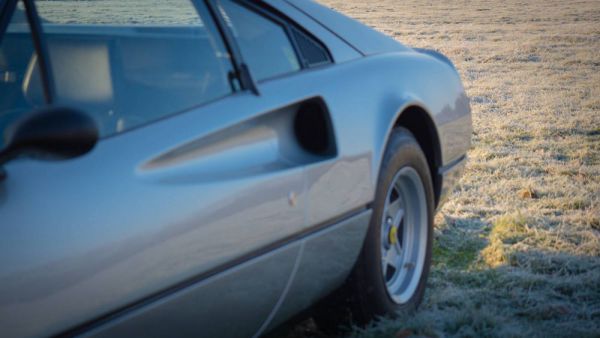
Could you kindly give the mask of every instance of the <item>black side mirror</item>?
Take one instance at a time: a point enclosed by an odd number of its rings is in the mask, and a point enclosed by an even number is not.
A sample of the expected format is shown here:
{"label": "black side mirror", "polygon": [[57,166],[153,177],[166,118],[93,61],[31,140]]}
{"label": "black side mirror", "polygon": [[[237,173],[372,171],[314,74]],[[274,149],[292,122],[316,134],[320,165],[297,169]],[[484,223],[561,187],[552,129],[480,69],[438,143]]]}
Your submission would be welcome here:
{"label": "black side mirror", "polygon": [[30,157],[43,160],[59,160],[75,158],[91,151],[97,142],[99,135],[98,129],[93,119],[87,115],[75,109],[60,107],[54,107],[36,111],[17,122],[9,129],[6,138],[6,147],[0,151],[0,166],[17,157]]}

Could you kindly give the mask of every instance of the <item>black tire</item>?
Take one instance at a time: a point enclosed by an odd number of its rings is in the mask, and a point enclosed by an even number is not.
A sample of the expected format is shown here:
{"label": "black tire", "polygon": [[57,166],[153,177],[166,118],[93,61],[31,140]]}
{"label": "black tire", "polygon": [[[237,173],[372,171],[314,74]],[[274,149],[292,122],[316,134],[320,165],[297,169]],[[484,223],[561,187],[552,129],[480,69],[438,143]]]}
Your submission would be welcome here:
{"label": "black tire", "polygon": [[[431,262],[433,230],[434,202],[433,186],[429,168],[425,155],[411,132],[404,128],[396,128],[392,133],[387,145],[379,175],[371,220],[362,250],[354,269],[345,285],[322,303],[316,307],[314,318],[316,323],[328,332],[333,328],[350,324],[356,324],[363,325],[380,316],[395,317],[400,314],[409,314],[415,311],[421,302],[423,297]],[[381,262],[382,222],[385,203],[388,196],[388,189],[399,171],[406,167],[414,168],[420,179],[425,193],[427,226],[425,256],[422,270],[416,289],[412,295],[406,302],[400,303],[394,301],[388,292]],[[418,277],[414,277],[415,283]]]}

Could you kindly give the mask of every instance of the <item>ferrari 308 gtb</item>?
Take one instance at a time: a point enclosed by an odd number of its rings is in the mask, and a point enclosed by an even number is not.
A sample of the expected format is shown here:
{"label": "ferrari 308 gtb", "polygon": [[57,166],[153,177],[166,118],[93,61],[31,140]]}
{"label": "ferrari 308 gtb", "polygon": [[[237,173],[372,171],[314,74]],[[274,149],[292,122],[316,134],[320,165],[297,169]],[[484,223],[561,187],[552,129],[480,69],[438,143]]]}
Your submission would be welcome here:
{"label": "ferrari 308 gtb", "polygon": [[414,49],[323,6],[309,0],[92,0],[0,0],[0,336],[5,337],[75,336],[98,337],[250,337],[269,333],[300,313],[313,308],[316,323],[330,323],[341,305],[356,323],[414,310],[422,299],[431,260],[434,213],[451,190],[464,166],[472,128],[470,106],[457,71],[450,60],[434,50]]}

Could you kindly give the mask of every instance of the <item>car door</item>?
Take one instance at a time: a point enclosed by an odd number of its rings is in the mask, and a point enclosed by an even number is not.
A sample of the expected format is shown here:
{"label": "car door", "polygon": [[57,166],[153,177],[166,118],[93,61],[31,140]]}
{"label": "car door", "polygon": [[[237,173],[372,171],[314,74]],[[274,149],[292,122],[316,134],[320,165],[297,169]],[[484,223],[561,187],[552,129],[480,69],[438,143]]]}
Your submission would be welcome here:
{"label": "car door", "polygon": [[[348,275],[361,249],[369,218],[368,204],[372,198],[371,168],[372,150],[368,142],[360,142],[366,133],[356,122],[359,115],[366,113],[352,103],[369,98],[357,96],[349,98],[346,93],[355,92],[360,83],[355,76],[363,74],[357,65],[350,62],[334,66],[333,58],[326,46],[309,32],[297,26],[286,16],[281,15],[274,6],[261,5],[251,1],[215,0],[216,5],[239,48],[242,57],[257,82],[257,88],[263,99],[287,102],[300,102],[295,115],[294,134],[300,144],[311,156],[305,160],[304,168],[306,181],[306,221],[299,236],[302,240],[302,249],[292,280],[273,314],[263,327],[265,333],[275,328],[299,311],[307,308],[339,286]],[[269,21],[283,25],[299,56],[301,71],[291,71],[268,74],[276,69],[284,68],[286,57],[280,57],[280,63],[271,60],[278,55],[290,55],[288,51],[269,41],[276,40],[271,35],[260,34],[262,21]],[[335,49],[336,61],[348,56]]]}
{"label": "car door", "polygon": [[[297,114],[311,107],[324,108],[318,98],[292,93],[277,95],[252,92],[242,64],[232,58],[231,47],[223,41],[203,2],[178,1],[155,3],[153,7],[115,6],[90,8],[51,1],[35,2],[42,26],[31,29],[24,12],[35,18],[33,2],[19,3],[0,44],[4,64],[3,99],[0,125],[10,147],[10,134],[31,111],[65,106],[77,108],[95,119],[101,137],[95,147],[83,156],[61,161],[24,157],[2,163],[6,174],[0,183],[0,325],[6,336],[33,336],[88,332],[97,335],[163,335],[242,336],[255,333],[271,313],[287,283],[298,256],[299,245],[280,246],[305,228],[306,197],[303,167],[334,155],[330,141],[311,146],[301,142],[298,133],[305,135],[312,126],[297,127]],[[295,54],[285,56],[293,67]],[[3,10],[15,9],[12,0]],[[171,11],[178,15],[163,15]]]}

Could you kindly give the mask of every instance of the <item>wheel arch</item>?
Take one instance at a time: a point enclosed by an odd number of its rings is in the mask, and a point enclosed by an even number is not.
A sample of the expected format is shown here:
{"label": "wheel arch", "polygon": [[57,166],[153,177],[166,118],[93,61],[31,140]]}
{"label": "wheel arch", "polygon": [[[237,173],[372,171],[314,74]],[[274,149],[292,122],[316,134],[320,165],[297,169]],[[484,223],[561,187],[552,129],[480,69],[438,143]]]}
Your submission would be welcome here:
{"label": "wheel arch", "polygon": [[409,130],[414,136],[426,156],[433,184],[434,191],[435,205],[438,205],[441,193],[442,183],[442,178],[439,174],[439,169],[442,165],[442,157],[440,140],[436,126],[429,113],[422,107],[418,105],[410,105],[402,109],[402,110],[393,123],[393,128],[403,127]]}

